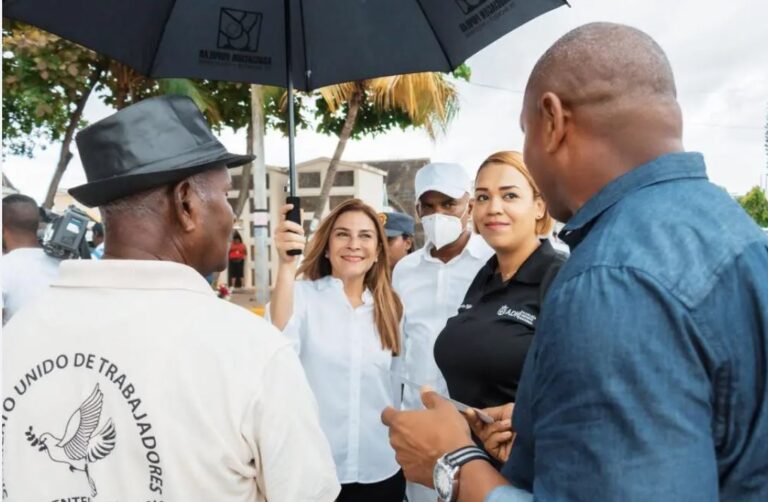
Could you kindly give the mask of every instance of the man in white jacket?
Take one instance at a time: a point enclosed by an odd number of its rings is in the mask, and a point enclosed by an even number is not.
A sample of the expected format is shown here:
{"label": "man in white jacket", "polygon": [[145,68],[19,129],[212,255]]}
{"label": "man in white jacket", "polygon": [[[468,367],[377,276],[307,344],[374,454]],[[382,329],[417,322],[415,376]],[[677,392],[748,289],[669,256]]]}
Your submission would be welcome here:
{"label": "man in white jacket", "polygon": [[217,299],[202,276],[225,268],[234,215],[226,199],[231,182],[227,168],[249,162],[253,158],[231,154],[212,136],[202,115],[189,98],[167,96],[143,101],[87,128],[78,135],[78,146],[89,182],[70,192],[87,206],[99,206],[108,229],[104,260],[65,261],[58,279],[40,301],[21,310],[5,328],[3,358],[4,498],[8,500],[161,500],[254,502],[259,501],[333,501],[339,490],[329,446],[319,427],[316,404],[299,362],[289,343],[271,325],[245,310]]}

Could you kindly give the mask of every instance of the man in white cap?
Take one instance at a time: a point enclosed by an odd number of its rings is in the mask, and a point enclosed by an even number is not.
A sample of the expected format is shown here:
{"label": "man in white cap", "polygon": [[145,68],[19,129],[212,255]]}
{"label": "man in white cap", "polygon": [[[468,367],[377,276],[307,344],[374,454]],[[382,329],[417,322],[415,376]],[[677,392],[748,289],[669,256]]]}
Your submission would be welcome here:
{"label": "man in white cap", "polygon": [[[470,192],[472,183],[468,174],[461,165],[449,163],[432,163],[420,168],[415,177],[416,211],[424,229],[426,242],[424,247],[400,260],[394,270],[393,284],[404,305],[403,337],[404,341],[404,373],[411,380],[420,384],[429,384],[439,393],[447,396],[447,386],[434,360],[433,351],[435,341],[448,319],[456,314],[468,288],[478,271],[494,253],[479,235],[472,233],[470,222],[472,207]],[[436,495],[435,491],[410,482],[407,488],[408,502],[434,502]],[[423,405],[417,392],[405,387],[403,398],[403,409],[420,409]]]}

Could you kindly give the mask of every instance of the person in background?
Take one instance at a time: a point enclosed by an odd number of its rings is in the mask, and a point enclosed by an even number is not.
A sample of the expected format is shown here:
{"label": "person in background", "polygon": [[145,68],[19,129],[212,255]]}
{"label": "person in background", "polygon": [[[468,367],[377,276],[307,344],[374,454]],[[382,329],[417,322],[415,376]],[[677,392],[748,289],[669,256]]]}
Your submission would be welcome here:
{"label": "person in background", "polygon": [[33,301],[48,288],[50,284],[57,276],[60,260],[47,255],[43,250],[38,239],[38,230],[40,223],[40,210],[35,200],[28,196],[20,194],[12,194],[2,199],[2,242],[3,256],[0,264],[2,276],[2,323],[6,323],[25,305]]}
{"label": "person in background", "polygon": [[381,407],[397,405],[400,385],[393,385],[390,370],[401,349],[399,329],[403,306],[392,289],[384,229],[375,211],[358,199],[350,199],[337,206],[320,224],[309,243],[306,255],[297,270],[297,257],[286,254],[291,249],[304,250],[304,232],[301,226],[284,218],[292,206],[287,204],[282,210],[283,217],[275,232],[274,242],[279,254],[278,272],[268,313],[274,325],[293,341],[319,405],[321,425],[331,445],[339,479],[342,485],[338,502],[401,502],[406,484],[388,440],[387,431],[379,419]]}
{"label": "person in background", "polygon": [[91,259],[102,259],[104,252],[104,228],[102,223],[98,222],[93,225],[91,230],[92,234],[92,239],[89,245],[91,252]]}
{"label": "person in background", "polygon": [[[493,254],[493,250],[487,245],[481,236],[473,233],[469,225],[472,211],[471,194],[472,180],[461,165],[447,163],[432,163],[420,168],[415,177],[416,210],[424,228],[426,241],[424,247],[404,257],[394,269],[393,284],[404,305],[403,331],[404,351],[402,370],[409,379],[419,384],[428,384],[444,395],[449,391],[434,358],[434,343],[449,317],[456,315],[469,286],[479,270]],[[435,502],[435,491],[413,483],[408,483],[407,491],[409,502]],[[403,407],[407,409],[420,409],[422,405],[419,393],[406,386],[403,395]]]}
{"label": "person in background", "polygon": [[230,287],[235,288],[241,288],[243,285],[245,259],[247,255],[247,250],[245,245],[242,241],[242,238],[238,231],[234,231],[229,251],[229,263],[228,267],[229,283]]}
{"label": "person in background", "polygon": [[513,421],[516,438],[500,475],[473,446],[467,423],[449,402],[425,391],[426,411],[401,412],[389,408],[382,414],[408,479],[441,487],[441,498],[462,502],[561,501],[714,501],[762,502],[768,499],[768,280],[768,237],[728,194],[707,179],[704,157],[683,147],[683,122],[671,66],[662,48],[648,35],[632,27],[611,23],[591,23],[570,31],[554,43],[533,67],[524,95],[520,122],[525,134],[524,158],[554,217],[567,223],[560,235],[572,250],[547,293],[517,392]]}
{"label": "person in background", "polygon": [[[435,343],[435,359],[447,383],[450,397],[476,408],[487,408],[505,405],[515,400],[524,361],[533,338],[544,295],[566,257],[553,249],[548,239],[542,237],[549,233],[553,223],[540,192],[518,152],[504,151],[489,156],[479,167],[475,180],[473,214],[474,228],[496,252],[480,270],[469,288],[457,315],[449,319]],[[487,449],[500,463],[506,460],[509,449],[502,449],[495,435],[495,442]],[[485,427],[475,431],[483,434],[479,439],[489,441]],[[511,437],[512,431],[507,429],[505,438]]]}
{"label": "person in background", "polygon": [[386,233],[391,268],[393,269],[402,258],[414,251],[414,220],[411,216],[404,213],[396,212],[385,212],[378,215],[383,220]]}

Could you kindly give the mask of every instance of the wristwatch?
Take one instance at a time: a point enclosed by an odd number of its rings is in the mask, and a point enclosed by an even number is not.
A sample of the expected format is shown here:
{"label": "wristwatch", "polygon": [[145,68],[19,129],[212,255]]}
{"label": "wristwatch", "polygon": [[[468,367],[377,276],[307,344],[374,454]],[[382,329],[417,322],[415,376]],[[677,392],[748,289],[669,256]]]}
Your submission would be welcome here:
{"label": "wristwatch", "polygon": [[490,462],[490,458],[485,451],[476,446],[467,446],[446,454],[439,458],[433,470],[433,483],[439,499],[442,502],[455,502],[458,496],[459,483],[458,476],[461,466],[470,461],[478,459],[482,459]]}

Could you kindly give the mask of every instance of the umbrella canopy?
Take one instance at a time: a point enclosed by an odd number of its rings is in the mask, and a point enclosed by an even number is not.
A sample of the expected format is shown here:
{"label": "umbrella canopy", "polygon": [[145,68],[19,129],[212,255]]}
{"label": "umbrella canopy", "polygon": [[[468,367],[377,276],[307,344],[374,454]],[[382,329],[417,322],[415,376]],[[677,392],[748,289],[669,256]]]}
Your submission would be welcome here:
{"label": "umbrella canopy", "polygon": [[140,73],[153,78],[177,77],[244,82],[279,86],[288,88],[290,202],[295,206],[287,218],[300,223],[294,152],[293,89],[309,90],[333,84],[390,75],[430,71],[451,71],[472,55],[505,34],[532,19],[557,7],[568,4],[565,0],[99,0],[3,0],[3,15],[31,24],[126,64]]}
{"label": "umbrella canopy", "polygon": [[453,70],[470,56],[505,34],[539,15],[566,4],[566,0],[129,0],[3,0],[4,15],[34,25],[122,62],[142,74],[156,78],[180,77],[255,83],[286,87],[309,90],[336,83],[404,73]]}

